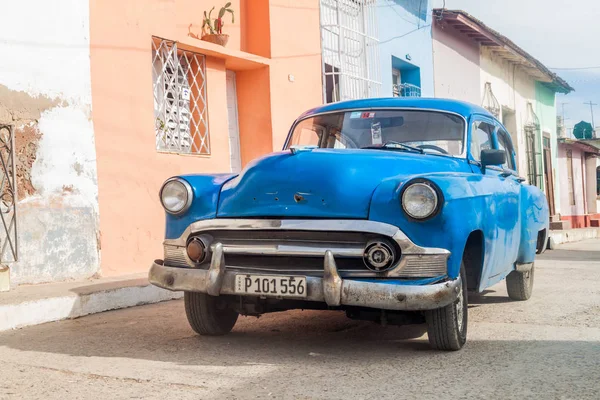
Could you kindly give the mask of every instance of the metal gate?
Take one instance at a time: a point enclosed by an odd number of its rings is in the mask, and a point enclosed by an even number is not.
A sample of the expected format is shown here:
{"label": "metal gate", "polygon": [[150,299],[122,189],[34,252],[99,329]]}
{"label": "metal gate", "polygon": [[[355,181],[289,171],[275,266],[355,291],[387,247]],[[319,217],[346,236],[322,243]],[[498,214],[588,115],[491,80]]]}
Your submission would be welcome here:
{"label": "metal gate", "polygon": [[376,0],[320,0],[320,7],[323,87],[324,102],[328,103],[338,101],[379,96],[381,85],[379,59]]}
{"label": "metal gate", "polygon": [[539,120],[534,111],[531,103],[527,103],[527,114],[524,129],[527,156],[528,174],[528,180],[531,185],[534,185],[543,190],[544,190],[543,177],[542,173],[543,165],[541,146],[541,133]]}
{"label": "metal gate", "polygon": [[16,180],[14,127],[11,125],[0,125],[0,216],[2,227],[0,227],[0,265],[18,261],[17,219],[17,195]]}

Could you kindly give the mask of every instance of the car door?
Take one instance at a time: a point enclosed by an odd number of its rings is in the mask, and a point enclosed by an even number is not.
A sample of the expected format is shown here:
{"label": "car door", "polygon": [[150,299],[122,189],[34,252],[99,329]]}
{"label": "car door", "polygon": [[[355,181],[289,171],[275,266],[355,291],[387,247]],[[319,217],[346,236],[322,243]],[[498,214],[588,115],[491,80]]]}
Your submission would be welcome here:
{"label": "car door", "polygon": [[481,150],[499,148],[496,134],[500,126],[495,120],[484,116],[475,116],[471,122],[470,161],[473,172],[480,175],[477,192],[485,198],[485,204],[481,204],[482,209],[482,229],[486,240],[484,252],[484,264],[481,279],[481,286],[486,287],[503,278],[514,262],[518,249],[519,238],[514,238],[515,234],[519,235],[518,224],[518,213],[519,189],[516,180],[508,178],[512,174],[502,166],[487,166],[484,170],[480,158]]}
{"label": "car door", "polygon": [[506,162],[501,166],[493,168],[499,171],[500,175],[499,179],[503,182],[503,187],[505,191],[501,213],[498,219],[499,236],[504,236],[505,259],[501,266],[494,272],[501,275],[511,271],[517,259],[521,237],[520,220],[521,213],[520,208],[521,185],[522,179],[518,176],[515,159],[515,153],[510,136],[503,126],[498,123],[498,127],[494,134],[495,138],[494,143],[496,149],[504,150],[506,157]]}

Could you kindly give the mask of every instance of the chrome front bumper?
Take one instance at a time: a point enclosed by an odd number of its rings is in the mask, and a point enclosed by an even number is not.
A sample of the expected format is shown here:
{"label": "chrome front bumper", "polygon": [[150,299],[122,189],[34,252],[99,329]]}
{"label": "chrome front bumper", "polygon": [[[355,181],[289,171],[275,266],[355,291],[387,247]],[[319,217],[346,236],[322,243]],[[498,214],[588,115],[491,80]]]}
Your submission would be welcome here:
{"label": "chrome front bumper", "polygon": [[[360,306],[378,309],[397,310],[427,310],[441,308],[456,301],[461,285],[461,278],[430,285],[403,285],[388,283],[384,279],[379,282],[342,279],[338,272],[333,253],[326,250],[323,268],[323,278],[307,276],[307,296],[297,300],[324,302],[331,307],[342,306]],[[164,266],[160,260],[154,261],[149,274],[149,279],[152,284],[173,291],[190,291],[206,293],[213,296],[228,295],[251,296],[247,294],[235,293],[235,276],[241,273],[226,270],[223,246],[219,242],[214,248],[209,269],[199,269]],[[264,297],[278,297],[268,295]]]}

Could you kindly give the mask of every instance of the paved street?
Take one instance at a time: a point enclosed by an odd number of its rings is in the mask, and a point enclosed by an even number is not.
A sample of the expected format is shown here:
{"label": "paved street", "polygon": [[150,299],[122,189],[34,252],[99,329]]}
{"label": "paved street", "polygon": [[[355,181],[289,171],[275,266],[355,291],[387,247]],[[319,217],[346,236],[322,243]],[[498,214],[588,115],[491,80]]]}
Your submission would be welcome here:
{"label": "paved street", "polygon": [[241,318],[231,335],[219,338],[202,338],[193,334],[186,321],[181,300],[100,314],[73,320],[47,324],[0,334],[0,398],[62,399],[71,398],[140,398],[144,399],[257,398],[303,399],[312,398],[395,398],[568,399],[597,398],[600,388],[600,240],[565,245],[559,250],[549,251],[537,261],[533,299],[527,302],[509,302],[503,283],[494,287],[483,296],[470,298],[468,343],[461,352],[445,353],[430,350],[421,326],[411,328],[383,327],[346,319],[342,313],[299,311],[267,315],[260,318]]}

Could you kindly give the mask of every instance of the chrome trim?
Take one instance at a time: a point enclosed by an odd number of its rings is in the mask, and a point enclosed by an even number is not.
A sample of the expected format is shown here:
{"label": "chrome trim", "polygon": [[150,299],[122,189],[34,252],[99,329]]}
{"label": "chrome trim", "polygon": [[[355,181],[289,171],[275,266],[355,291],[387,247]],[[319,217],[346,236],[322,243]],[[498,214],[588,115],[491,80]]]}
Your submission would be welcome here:
{"label": "chrome trim", "polygon": [[[193,199],[193,190],[190,184],[185,180],[179,177],[171,177],[164,182],[159,192],[159,199],[164,210],[168,213],[174,215],[179,215],[184,213],[188,210],[192,203]],[[187,192],[187,197],[186,202],[183,208],[177,212],[173,212],[167,209],[163,203],[162,194],[163,190],[166,185],[172,181],[176,181],[181,183],[185,188]]]}
{"label": "chrome trim", "polygon": [[[408,285],[388,283],[384,280],[377,282],[367,282],[341,278],[338,273],[332,252],[326,252],[324,260],[324,278],[307,276],[307,296],[298,300],[323,302],[332,307],[344,305],[393,310],[429,310],[443,307],[455,301],[462,285],[460,276],[456,279],[429,285]],[[149,281],[154,285],[173,291],[190,291],[206,293],[213,295],[257,296],[253,294],[244,294],[236,293],[235,288],[236,275],[241,274],[227,270],[221,253],[213,255],[210,270],[169,267],[162,265],[162,261],[158,260],[153,263],[149,273]],[[269,294],[261,294],[261,297],[279,298]],[[217,246],[219,253],[221,248]]]}
{"label": "chrome trim", "polygon": [[327,250],[332,251],[334,255],[345,257],[362,257],[364,249],[362,246],[349,244],[345,245],[340,243],[329,244],[325,243],[319,244],[314,244],[308,243],[302,244],[302,242],[293,245],[289,244],[280,244],[275,241],[271,244],[269,240],[263,240],[259,245],[253,244],[249,241],[236,241],[236,243],[228,243],[223,245],[225,254],[254,255],[276,255],[303,256],[323,256]]}
{"label": "chrome trim", "polygon": [[320,146],[310,145],[294,145],[290,147],[290,150],[293,155],[294,155],[299,152],[304,152],[311,151],[314,149],[320,148],[318,147]]}
{"label": "chrome trim", "polygon": [[365,107],[361,108],[351,108],[335,110],[318,113],[310,114],[296,120],[295,120],[290,129],[287,136],[282,149],[284,151],[289,149],[288,145],[294,130],[299,123],[309,118],[336,113],[338,113],[367,110],[387,110],[410,111],[424,111],[441,113],[454,115],[459,117],[464,121],[463,144],[463,148],[461,153],[457,155],[445,155],[441,154],[439,155],[455,158],[467,158],[467,144],[469,124],[467,118],[461,114],[451,111],[428,108],[404,107]]}
{"label": "chrome trim", "polygon": [[[317,231],[371,233],[387,237],[397,243],[401,251],[400,261],[389,269],[382,272],[365,271],[365,273],[358,271],[348,271],[355,277],[361,276],[368,277],[403,277],[403,270],[411,259],[410,255],[425,256],[436,256],[435,259],[444,258],[444,267],[450,254],[448,250],[440,248],[428,248],[417,246],[396,226],[380,222],[367,220],[330,220],[314,219],[310,220],[278,219],[211,219],[193,222],[178,239],[166,239],[163,244],[167,246],[173,246],[184,247],[189,236],[195,234],[217,230],[274,230]],[[284,256],[324,256],[329,249],[335,257],[346,256],[344,257],[362,256],[363,248],[354,247],[350,245],[344,246],[338,243],[317,245],[299,242],[298,245],[276,244],[264,246],[252,244],[252,239],[244,240],[245,244],[235,245],[223,244],[223,254],[244,254],[251,255],[274,254]],[[292,271],[270,269],[271,272],[292,273]],[[256,267],[255,271],[267,271]],[[430,274],[419,277],[435,277]],[[196,267],[195,263],[190,263],[190,267]],[[416,277],[414,271],[409,277]],[[441,276],[445,273],[434,276]]]}

